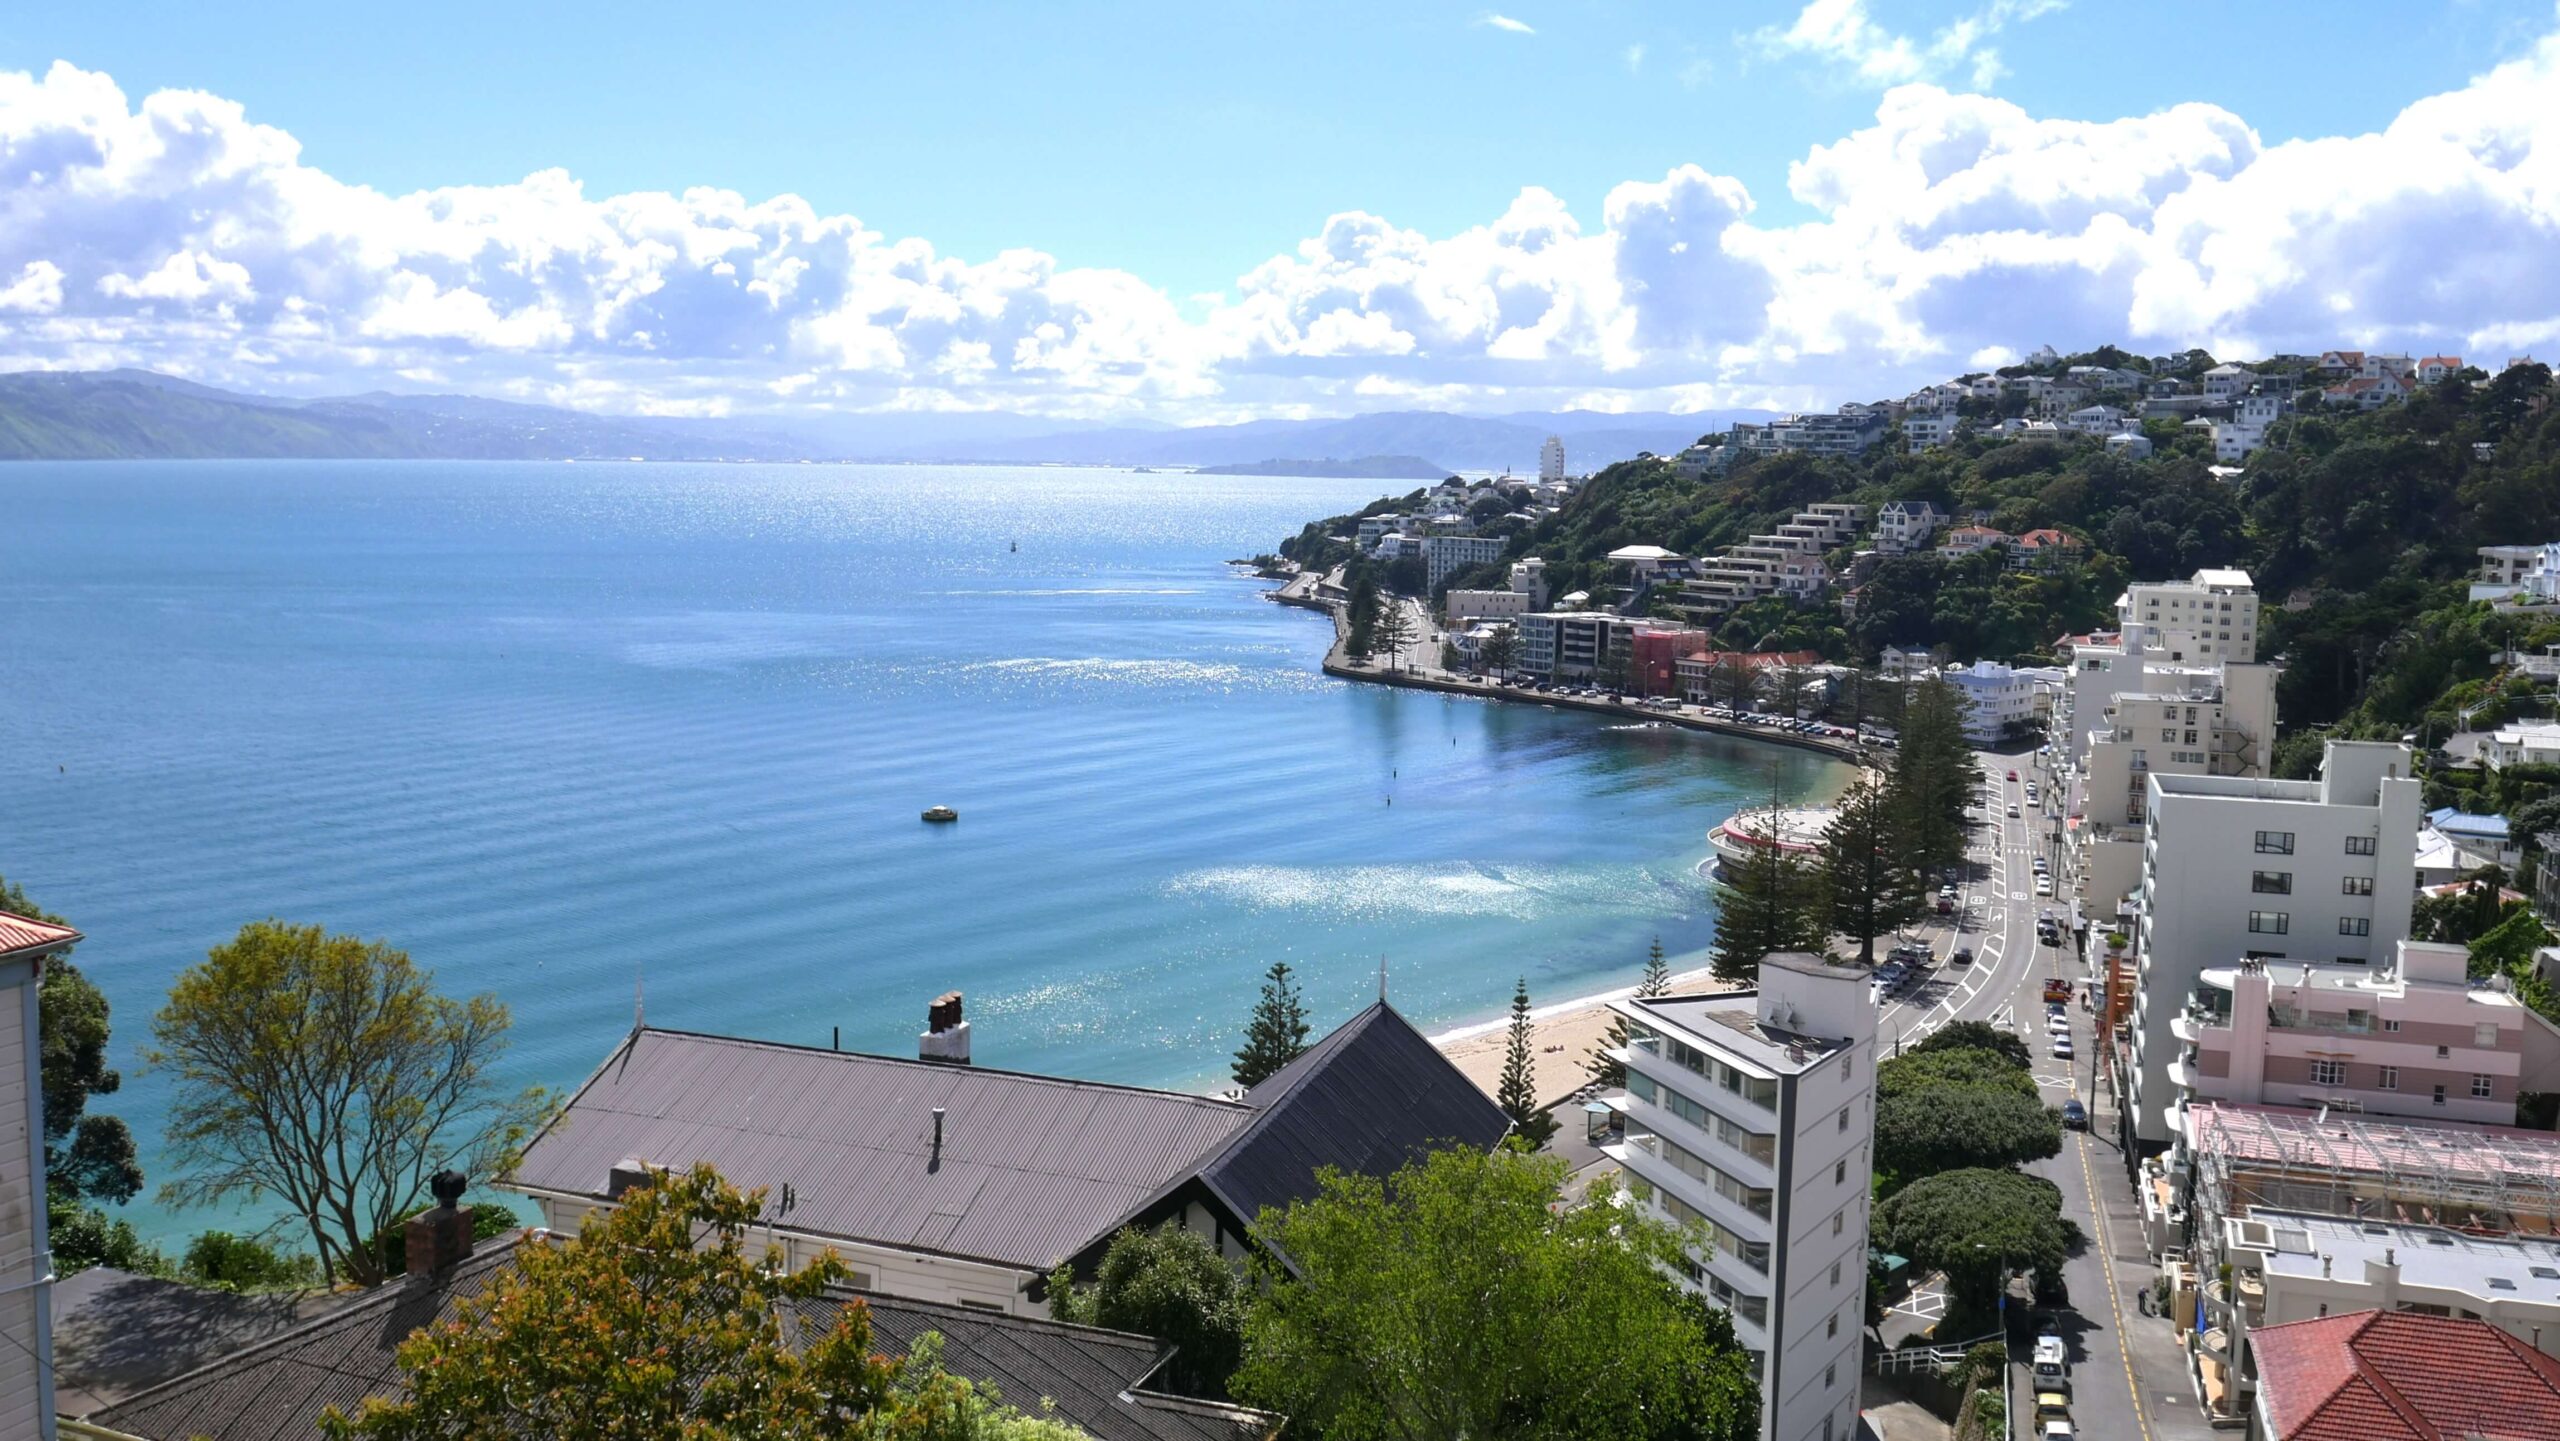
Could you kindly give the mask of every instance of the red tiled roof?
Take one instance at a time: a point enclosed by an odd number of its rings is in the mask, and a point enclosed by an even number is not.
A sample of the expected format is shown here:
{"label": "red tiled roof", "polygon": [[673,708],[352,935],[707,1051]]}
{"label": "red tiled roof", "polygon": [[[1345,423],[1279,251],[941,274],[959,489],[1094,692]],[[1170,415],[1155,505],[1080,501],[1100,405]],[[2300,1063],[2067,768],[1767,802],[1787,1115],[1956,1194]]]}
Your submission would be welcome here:
{"label": "red tiled roof", "polygon": [[2387,1311],[2367,1311],[2260,1328],[2251,1336],[2259,1365],[2261,1394],[2277,1441],[2437,1441],[2456,1436],[2502,1441],[2545,1441],[2560,1437],[2560,1363],[2487,1322]]}
{"label": "red tiled roof", "polygon": [[26,951],[55,949],[75,943],[82,938],[81,933],[69,927],[0,912],[0,956]]}
{"label": "red tiled roof", "polygon": [[2433,356],[2425,358],[2418,362],[2420,367],[2436,365],[2441,365],[2449,368],[2458,369],[2462,367],[2462,359],[2458,356]]}
{"label": "red tiled roof", "polygon": [[2082,543],[2057,529],[2041,528],[2021,534],[2017,539],[2021,548],[2034,549],[2046,546],[2060,546],[2066,548],[2078,546]]}

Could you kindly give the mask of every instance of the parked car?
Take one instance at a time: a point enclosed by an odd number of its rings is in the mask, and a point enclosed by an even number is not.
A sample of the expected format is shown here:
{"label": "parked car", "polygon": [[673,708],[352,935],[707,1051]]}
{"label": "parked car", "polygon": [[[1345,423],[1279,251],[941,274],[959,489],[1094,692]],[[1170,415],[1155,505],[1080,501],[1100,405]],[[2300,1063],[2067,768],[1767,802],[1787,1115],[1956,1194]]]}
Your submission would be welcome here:
{"label": "parked car", "polygon": [[2039,897],[2048,898],[2054,896],[2054,886],[2050,875],[2040,875],[2036,878],[2035,887],[2035,892]]}
{"label": "parked car", "polygon": [[2053,1058],[2066,1061],[2074,1060],[2074,1051],[2072,1042],[2068,1034],[2058,1034],[2053,1039],[2051,1051]]}

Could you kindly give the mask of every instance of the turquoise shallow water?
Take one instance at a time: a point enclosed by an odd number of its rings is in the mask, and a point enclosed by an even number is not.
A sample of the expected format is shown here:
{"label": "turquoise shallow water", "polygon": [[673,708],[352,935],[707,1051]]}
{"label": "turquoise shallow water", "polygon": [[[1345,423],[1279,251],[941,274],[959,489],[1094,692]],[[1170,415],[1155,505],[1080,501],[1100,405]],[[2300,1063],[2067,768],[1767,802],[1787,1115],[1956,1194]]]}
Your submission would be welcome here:
{"label": "turquoise shallow water", "polygon": [[[1713,908],[1693,870],[1709,827],[1741,801],[1828,788],[1838,769],[1800,753],[1689,734],[1616,730],[1590,716],[1334,683],[1317,673],[1327,622],[1261,601],[1262,586],[1223,563],[1372,496],[1376,484],[1029,469],[241,462],[0,468],[12,542],[0,572],[0,871],[89,934],[78,956],[113,1001],[126,1115],[155,1175],[163,1091],[135,1054],[171,977],[246,920],[271,914],[392,939],[450,989],[495,991],[517,1016],[513,1065],[528,1081],[574,1085],[630,1025],[637,979],[653,1024],[906,1053],[935,992],[965,990],[979,1063],[1185,1087],[1217,1081],[1265,966],[1289,959],[1326,1025],[1372,996],[1384,954],[1397,1004],[1426,1026],[1494,1015],[1521,974],[1542,1003],[1628,982],[1654,933],[1676,951],[1706,944]],[[957,826],[925,827],[916,812],[940,801],[963,813]]]}

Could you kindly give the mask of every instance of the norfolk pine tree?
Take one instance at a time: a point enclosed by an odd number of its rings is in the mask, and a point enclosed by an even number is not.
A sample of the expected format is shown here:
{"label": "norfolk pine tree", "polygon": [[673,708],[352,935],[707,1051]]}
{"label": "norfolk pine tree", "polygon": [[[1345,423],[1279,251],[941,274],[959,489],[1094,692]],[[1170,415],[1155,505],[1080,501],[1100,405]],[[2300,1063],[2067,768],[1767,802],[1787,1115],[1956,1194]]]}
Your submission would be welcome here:
{"label": "norfolk pine tree", "polygon": [[1841,799],[1835,819],[1825,832],[1820,853],[1821,877],[1831,929],[1858,939],[1862,964],[1874,965],[1875,935],[1901,925],[1920,911],[1919,879],[1906,862],[1884,791],[1869,777],[1862,777]]}
{"label": "norfolk pine tree", "polygon": [[1231,1073],[1237,1085],[1248,1090],[1279,1071],[1305,1051],[1310,1029],[1301,996],[1293,982],[1291,968],[1284,962],[1275,962],[1267,973],[1259,999],[1249,1020],[1244,1047],[1236,1053]]}
{"label": "norfolk pine tree", "polygon": [[[1599,1045],[1587,1053],[1586,1067],[1595,1083],[1605,1087],[1622,1087],[1625,1083],[1624,1063],[1610,1057],[1609,1052],[1623,1049],[1632,1039],[1625,1017],[1613,1014],[1608,1032]],[[1668,992],[1669,976],[1666,957],[1660,938],[1656,936],[1651,943],[1643,974],[1634,992],[1637,999],[1657,999]]]}
{"label": "norfolk pine tree", "polygon": [[1558,1129],[1555,1119],[1539,1107],[1536,1094],[1532,1048],[1533,1029],[1524,976],[1518,980],[1511,1009],[1505,1061],[1497,1092],[1497,1104],[1513,1121],[1515,1134],[1527,1141],[1533,1150],[1543,1150]]}

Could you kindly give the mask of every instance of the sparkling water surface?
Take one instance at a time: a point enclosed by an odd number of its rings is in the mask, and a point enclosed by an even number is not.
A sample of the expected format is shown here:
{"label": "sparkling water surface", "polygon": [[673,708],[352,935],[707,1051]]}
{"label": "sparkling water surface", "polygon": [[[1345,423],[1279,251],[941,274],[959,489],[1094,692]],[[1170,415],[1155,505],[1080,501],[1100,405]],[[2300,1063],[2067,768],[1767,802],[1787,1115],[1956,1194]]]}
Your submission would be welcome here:
{"label": "sparkling water surface", "polygon": [[[138,1055],[171,977],[246,921],[271,915],[391,939],[456,992],[494,991],[517,1019],[510,1068],[528,1082],[574,1086],[630,1028],[638,986],[650,1024],[910,1054],[932,995],[964,990],[979,1064],[1189,1088],[1216,1084],[1267,965],[1298,967],[1320,1027],[1373,997],[1382,955],[1397,1006],[1432,1028],[1497,1014],[1521,975],[1542,1004],[1629,982],[1654,934],[1676,952],[1708,943],[1713,904],[1694,872],[1708,828],[1742,802],[1829,791],[1842,769],[1803,753],[1549,710],[1334,682],[1317,671],[1328,622],[1260,599],[1267,587],[1225,563],[1378,493],[1380,483],[1030,468],[229,462],[6,466],[0,478],[12,542],[0,567],[0,872],[88,934],[76,958],[111,998],[124,1090],[103,1104],[131,1122],[156,1181],[165,1090]],[[935,802],[961,812],[951,827],[917,820]]]}

